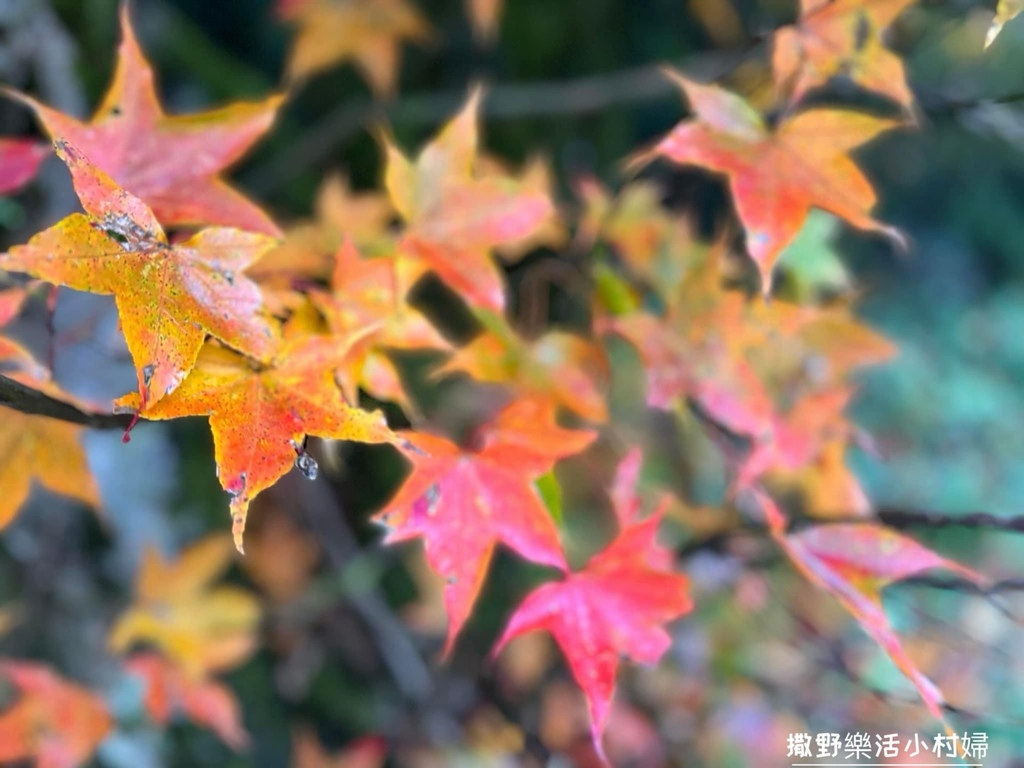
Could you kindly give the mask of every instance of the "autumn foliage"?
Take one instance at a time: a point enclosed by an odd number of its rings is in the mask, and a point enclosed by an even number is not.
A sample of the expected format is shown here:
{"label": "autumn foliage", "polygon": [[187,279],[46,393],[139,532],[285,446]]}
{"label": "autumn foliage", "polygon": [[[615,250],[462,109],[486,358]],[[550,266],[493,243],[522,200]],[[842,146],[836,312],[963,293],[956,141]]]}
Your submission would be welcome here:
{"label": "autumn foliage", "polygon": [[[983,588],[988,578],[881,524],[845,455],[866,440],[848,416],[859,370],[898,355],[896,345],[858,321],[849,293],[830,301],[776,290],[786,251],[815,210],[828,211],[857,232],[908,250],[905,235],[875,215],[876,191],[851,153],[880,135],[917,130],[916,105],[899,57],[886,47],[881,34],[914,0],[803,0],[797,20],[770,36],[771,105],[666,68],[686,114],[674,129],[623,159],[624,182],[615,192],[590,177],[571,179],[573,199],[558,197],[552,173],[540,157],[517,167],[487,154],[481,125],[488,89],[473,85],[460,109],[421,147],[400,146],[386,126],[378,126],[381,190],[354,193],[340,176],[325,177],[314,219],[281,223],[224,177],[230,167],[272,128],[281,105],[318,71],[350,60],[380,96],[394,93],[403,45],[433,45],[430,22],[407,0],[281,0],[276,11],[295,32],[285,91],[185,116],[164,113],[151,68],[133,32],[131,5],[121,5],[121,39],[114,79],[92,118],[84,122],[11,88],[5,95],[29,108],[68,172],[82,209],[0,254],[0,333],[53,293],[47,285],[112,296],[138,385],[113,403],[86,402],[60,389],[48,364],[13,335],[0,336],[0,370],[5,378],[87,414],[124,414],[132,423],[196,416],[208,419],[223,504],[239,554],[254,501],[294,468],[319,484],[316,439],[387,445],[402,456],[408,473],[373,518],[385,531],[382,544],[417,541],[435,578],[447,620],[442,654],[451,654],[475,609],[498,547],[536,565],[540,581],[520,601],[494,645],[494,656],[531,630],[550,632],[587,701],[594,750],[601,755],[622,664],[657,665],[672,643],[668,628],[695,608],[685,558],[659,537],[665,519],[686,520],[685,503],[641,471],[657,444],[610,404],[617,373],[608,346],[627,344],[642,367],[646,406],[661,420],[698,425],[717,445],[729,475],[721,506],[734,508],[810,582],[836,598],[908,678],[940,728],[952,727],[943,693],[919,670],[883,609],[881,589],[925,570],[944,569]],[[146,708],[155,724],[183,717],[211,730],[236,751],[249,744],[233,692],[216,676],[245,662],[256,649],[261,607],[248,590],[216,583],[236,555],[224,536],[211,536],[171,559],[146,551],[132,604],[110,630],[110,647],[145,687]],[[114,723],[99,697],[41,667],[10,659],[0,666],[18,696],[0,720],[0,760],[33,757],[48,768],[82,765]],[[80,425],[5,408],[0,426],[0,525],[12,521],[35,483],[104,512],[80,442]],[[525,317],[509,270],[539,248],[587,254],[566,269],[588,319],[571,328]],[[703,239],[685,214],[666,207],[643,171],[654,163],[701,169],[724,184],[736,216]],[[426,388],[469,378],[495,395],[460,430],[423,416],[424,393],[411,386],[401,360],[410,351],[430,357]],[[602,547],[576,542],[561,513],[559,467],[577,461],[613,512]],[[0,140],[0,192],[25,186],[51,149],[40,138]],[[808,97],[840,74],[889,105],[884,117],[860,107],[809,104]],[[481,41],[499,34],[502,3],[473,0],[466,5]],[[332,764],[312,736],[303,734],[301,766]],[[444,303],[458,304],[471,332],[445,323]],[[268,563],[279,556],[261,541],[245,557]],[[379,741],[361,746],[370,766],[383,758]],[[433,305],[417,298],[424,283],[445,297]],[[300,547],[282,562],[259,569],[287,568],[303,561]]]}

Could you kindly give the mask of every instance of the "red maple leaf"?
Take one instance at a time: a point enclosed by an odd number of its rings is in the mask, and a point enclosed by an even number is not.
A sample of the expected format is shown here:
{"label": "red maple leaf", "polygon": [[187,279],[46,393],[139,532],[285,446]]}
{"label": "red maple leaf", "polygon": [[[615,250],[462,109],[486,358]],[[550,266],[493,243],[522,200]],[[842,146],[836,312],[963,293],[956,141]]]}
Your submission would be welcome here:
{"label": "red maple leaf", "polygon": [[146,685],[145,708],[155,723],[166,726],[171,720],[174,711],[178,710],[197,724],[213,730],[219,738],[237,752],[248,747],[249,737],[243,726],[239,704],[232,691],[226,685],[201,677],[191,676],[170,661],[155,653],[140,653],[127,660],[126,667],[129,672],[143,679]]}
{"label": "red maple leaf", "polygon": [[232,104],[217,110],[188,115],[165,115],[156,92],[153,73],[136,40],[128,15],[129,3],[123,3],[121,12],[122,40],[115,76],[106,96],[90,121],[84,122],[42,104],[28,96],[11,90],[6,93],[32,107],[51,139],[66,138],[119,185],[144,201],[164,226],[199,225],[221,225],[277,235],[280,230],[260,208],[218,177],[219,172],[240,158],[270,126],[283,97],[273,96],[261,102]]}
{"label": "red maple leaf", "polygon": [[42,161],[50,153],[50,147],[43,143],[28,139],[2,138],[0,142],[0,194],[8,194],[15,191],[26,184],[34,178]]}
{"label": "red maple leaf", "polygon": [[[671,638],[662,625],[692,610],[686,576],[667,571],[668,553],[654,542],[660,515],[656,514],[643,521],[627,526],[608,547],[590,560],[582,570],[568,575],[563,581],[545,584],[530,594],[516,610],[495,648],[495,656],[513,638],[530,631],[544,629],[550,631],[564,652],[574,677],[588,699],[593,742],[599,754],[604,756],[601,738],[607,723],[620,658],[624,656],[643,664],[655,665],[671,644]],[[620,518],[631,515],[620,508]],[[627,476],[632,470],[628,466],[623,472]]]}
{"label": "red maple leaf", "polygon": [[45,666],[18,660],[4,660],[0,665],[0,674],[20,693],[16,702],[0,715],[0,763],[9,765],[33,759],[32,765],[42,768],[74,768],[85,763],[111,730],[113,721],[102,699],[89,690],[62,678]]}
{"label": "red maple leaf", "polygon": [[945,723],[942,708],[945,702],[943,695],[932,681],[922,673],[903,647],[884,610],[881,591],[892,583],[931,569],[946,569],[983,588],[988,584],[988,579],[977,572],[941,556],[910,538],[881,525],[849,523],[816,526],[791,534],[784,533],[788,521],[772,498],[762,491],[755,489],[755,495],[762,507],[773,536],[799,571],[814,584],[835,596],[870,637],[876,641],[917,689],[930,713]]}
{"label": "red maple leaf", "polygon": [[552,468],[556,461],[580,451],[595,438],[594,432],[568,430],[556,425],[554,404],[525,399],[512,404],[480,432],[478,450],[464,449],[444,438],[418,433],[404,435],[421,453],[408,453],[414,469],[394,498],[375,518],[389,527],[387,542],[423,537],[429,566],[446,580],[445,601],[449,623],[445,654],[450,650],[469,614],[481,587],[496,544],[502,542],[527,559],[563,570],[567,568],[555,525],[532,481]]}

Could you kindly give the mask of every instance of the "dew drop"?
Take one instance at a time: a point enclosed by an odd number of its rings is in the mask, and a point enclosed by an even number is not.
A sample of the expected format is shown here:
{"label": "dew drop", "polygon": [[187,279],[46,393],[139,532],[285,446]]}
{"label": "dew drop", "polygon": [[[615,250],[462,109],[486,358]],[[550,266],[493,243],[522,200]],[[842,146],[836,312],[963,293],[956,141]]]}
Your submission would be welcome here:
{"label": "dew drop", "polygon": [[431,516],[436,514],[438,505],[440,502],[441,493],[438,485],[434,484],[428,488],[424,495],[427,505],[427,514]]}
{"label": "dew drop", "polygon": [[295,466],[308,480],[314,480],[317,478],[319,469],[318,464],[315,459],[305,452],[300,452],[295,459]]}

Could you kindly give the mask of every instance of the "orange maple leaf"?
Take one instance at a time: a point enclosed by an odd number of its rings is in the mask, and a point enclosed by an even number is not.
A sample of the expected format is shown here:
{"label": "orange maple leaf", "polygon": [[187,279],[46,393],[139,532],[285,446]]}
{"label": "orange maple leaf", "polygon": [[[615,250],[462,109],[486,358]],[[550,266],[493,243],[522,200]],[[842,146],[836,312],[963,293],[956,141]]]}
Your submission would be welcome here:
{"label": "orange maple leaf", "polygon": [[667,409],[676,406],[682,397],[692,398],[718,423],[738,434],[759,436],[773,423],[775,408],[771,395],[748,356],[745,296],[737,292],[724,290],[721,283],[720,250],[717,246],[709,250],[702,262],[692,265],[673,293],[667,297],[667,312],[662,318],[636,308],[623,316],[602,319],[599,326],[622,336],[635,346],[643,362],[647,380],[647,402],[652,408]]}
{"label": "orange maple leaf", "polygon": [[375,399],[396,402],[408,413],[414,410],[406,395],[397,369],[386,353],[387,349],[404,350],[427,349],[446,350],[452,347],[424,315],[409,305],[405,298],[409,288],[423,270],[401,255],[368,258],[361,256],[350,241],[346,241],[336,252],[331,293],[319,292],[311,294],[312,300],[325,317],[331,332],[341,338],[362,337],[345,358],[342,366],[337,370],[338,380],[348,402],[358,402],[358,390],[361,385]]}
{"label": "orange maple leaf", "polygon": [[456,352],[436,373],[463,372],[480,381],[507,385],[516,395],[545,400],[574,412],[590,421],[599,423],[608,419],[604,388],[609,374],[608,363],[602,348],[591,340],[571,333],[551,331],[530,342],[522,338],[499,317],[487,319],[488,329]]}
{"label": "orange maple leaf", "polygon": [[555,407],[543,401],[520,400],[507,407],[494,422],[479,431],[479,449],[464,449],[443,438],[418,432],[405,435],[419,451],[406,453],[414,467],[411,475],[375,519],[388,527],[387,543],[423,536],[429,566],[445,580],[445,601],[449,622],[445,652],[450,652],[480,590],[496,544],[501,541],[527,559],[564,570],[566,566],[557,529],[532,481],[552,468],[556,461],[583,450],[595,437],[594,432],[566,430],[555,423]]}
{"label": "orange maple leaf", "polygon": [[302,222],[288,228],[284,240],[255,264],[248,273],[264,286],[273,286],[275,290],[287,291],[292,289],[296,279],[320,280],[329,278],[333,256],[346,239],[351,240],[357,247],[376,250],[383,244],[387,246],[391,241],[387,227],[395,215],[386,194],[374,192],[353,193],[346,179],[339,175],[330,175],[323,182],[316,197],[314,220]]}
{"label": "orange maple leaf", "polygon": [[517,179],[495,172],[492,165],[482,172],[477,168],[478,114],[482,90],[476,87],[460,113],[411,161],[385,137],[384,148],[387,159],[385,185],[395,207],[408,226],[401,244],[403,250],[421,259],[470,304],[500,311],[504,306],[504,285],[501,271],[492,259],[492,251],[500,246],[518,244],[548,226],[554,207],[547,191],[539,188],[534,178]]}
{"label": "orange maple leaf", "polygon": [[578,231],[585,242],[591,244],[600,239],[612,246],[631,274],[651,283],[660,293],[667,294],[677,287],[689,255],[699,249],[688,221],[670,213],[661,203],[664,194],[653,182],[635,181],[627,185],[614,198],[596,179],[586,178],[577,183],[577,192],[585,206]]}
{"label": "orange maple leaf", "polygon": [[298,31],[288,59],[288,80],[301,80],[336,63],[351,59],[364,75],[376,94],[388,94],[393,92],[398,75],[400,46],[403,40],[422,43],[431,40],[431,29],[425,18],[405,0],[307,0],[303,2],[284,0],[279,5],[281,15],[297,25]]}
{"label": "orange maple leaf", "polygon": [[121,654],[134,644],[145,643],[156,647],[194,682],[209,674],[233,667],[245,660],[257,647],[256,629],[260,618],[260,603],[250,591],[233,586],[212,587],[213,582],[231,565],[232,543],[223,536],[210,536],[189,547],[176,560],[168,562],[152,547],[145,550],[137,580],[135,601],[113,627],[109,640],[112,650]]}
{"label": "orange maple leaf", "polygon": [[284,97],[274,96],[258,103],[238,103],[213,111],[181,116],[164,115],[155,90],[153,72],[141,51],[130,24],[128,3],[121,4],[122,40],[116,72],[106,96],[90,121],[86,123],[42,104],[27,95],[11,91],[6,92],[31,107],[52,139],[65,138],[124,188],[147,203],[165,227],[216,224],[277,235],[280,231],[261,208],[219,178],[218,174],[241,157],[270,126]]}
{"label": "orange maple leaf", "polygon": [[[381,411],[368,412],[347,404],[335,380],[334,370],[342,366],[349,349],[336,338],[324,336],[302,336],[284,341],[270,363],[262,365],[213,343],[204,347],[192,372],[172,394],[139,410],[141,418],[160,420],[196,415],[208,415],[213,435],[218,478],[229,495],[235,544],[241,552],[247,512],[251,498],[272,485],[300,460],[308,476],[315,476],[315,462],[302,451],[307,435],[360,442],[401,444],[400,440],[389,430]],[[116,404],[117,410],[138,409],[138,399],[130,394]]]}
{"label": "orange maple leaf", "polygon": [[747,233],[747,249],[760,270],[765,296],[771,292],[772,270],[780,254],[800,230],[812,206],[832,212],[858,228],[883,233],[905,248],[906,242],[901,232],[874,219],[869,212],[876,202],[875,190],[846,153],[899,123],[848,110],[812,109],[786,119],[771,132],[756,111],[739,96],[714,85],[700,85],[678,74],[669,72],[688,98],[697,118],[683,121],[651,150],[640,155],[633,163],[642,163],[660,155],[677,163],[700,166],[727,175],[734,195],[737,211]]}
{"label": "orange maple leaf", "polygon": [[[3,417],[0,421],[0,489],[0,528],[8,525],[29,495],[34,481],[56,493],[71,497],[95,508],[100,506],[98,489],[88,467],[86,454],[80,442],[82,427],[58,420],[1,408]],[[5,376],[76,405],[82,405],[61,391],[52,381],[48,370],[36,361],[29,351],[16,342],[0,335],[0,370]],[[0,290],[0,327],[11,321],[20,311],[27,294],[20,289]]]}
{"label": "orange maple leaf", "polygon": [[0,257],[0,268],[23,272],[54,283],[96,293],[114,294],[124,335],[136,367],[142,402],[154,402],[175,388],[191,368],[208,333],[256,357],[265,358],[276,342],[277,329],[262,313],[262,299],[258,288],[241,271],[277,242],[269,236],[225,228],[206,228],[181,244],[170,245],[153,212],[142,201],[119,187],[68,142],[58,142],[57,151],[69,168],[86,215],[75,213]]}
{"label": "orange maple leaf", "polygon": [[156,724],[163,726],[168,725],[176,709],[194,722],[215,732],[222,741],[237,752],[248,747],[249,737],[243,725],[238,701],[231,690],[221,683],[203,678],[196,679],[186,674],[175,664],[155,653],[135,654],[125,663],[126,670],[143,679],[146,687],[145,709]]}
{"label": "orange maple leaf", "polygon": [[0,674],[11,682],[21,695],[14,705],[0,716],[0,764],[33,760],[35,768],[75,768],[85,763],[111,730],[113,721],[102,700],[89,690],[64,680],[45,666],[21,661],[0,661]]}
{"label": "orange maple leaf", "polygon": [[10,523],[29,495],[33,482],[37,482],[53,492],[76,499],[94,508],[101,506],[98,490],[89,469],[86,455],[80,441],[83,428],[77,425],[40,416],[29,415],[2,407],[0,411],[0,488],[4,489],[0,497],[0,529]]}
{"label": "orange maple leaf", "polygon": [[902,61],[882,44],[880,35],[914,0],[801,0],[800,18],[795,25],[780,28],[773,37],[773,67],[776,87],[790,92],[792,101],[800,100],[811,90],[826,83],[835,76],[844,74],[863,87],[883,94],[908,109],[913,105],[914,97],[908,85]]}

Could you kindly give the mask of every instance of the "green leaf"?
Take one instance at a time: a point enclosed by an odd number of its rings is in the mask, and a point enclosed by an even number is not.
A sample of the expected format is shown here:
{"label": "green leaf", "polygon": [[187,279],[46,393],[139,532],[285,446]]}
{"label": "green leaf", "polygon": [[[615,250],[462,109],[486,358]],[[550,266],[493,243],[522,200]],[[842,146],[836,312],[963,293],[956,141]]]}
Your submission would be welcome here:
{"label": "green leaf", "polygon": [[560,526],[563,520],[562,499],[562,494],[560,484],[553,469],[537,479],[535,483],[537,489],[552,518]]}

